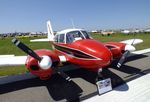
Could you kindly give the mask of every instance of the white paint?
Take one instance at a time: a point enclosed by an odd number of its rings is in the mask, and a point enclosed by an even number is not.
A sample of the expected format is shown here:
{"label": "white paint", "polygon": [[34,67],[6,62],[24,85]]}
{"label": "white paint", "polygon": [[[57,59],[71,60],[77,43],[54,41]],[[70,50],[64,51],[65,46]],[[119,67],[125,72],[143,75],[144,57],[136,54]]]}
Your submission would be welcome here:
{"label": "white paint", "polygon": [[38,39],[30,40],[30,42],[46,42],[51,41],[47,38],[43,39]]}
{"label": "white paint", "polygon": [[48,56],[42,56],[42,60],[39,62],[39,66],[43,69],[45,70],[50,68],[52,65],[52,59]]}
{"label": "white paint", "polygon": [[25,64],[27,57],[28,56],[8,56],[6,57],[0,57],[0,66],[14,66],[21,65],[25,65]]}
{"label": "white paint", "polygon": [[66,62],[66,60],[67,60],[65,56],[59,56],[60,62]]}
{"label": "white paint", "polygon": [[[105,94],[98,96],[100,95],[97,95],[88,99],[83,101],[84,102],[100,102],[98,101],[107,102],[150,102],[150,83],[149,78],[150,80],[150,74],[146,74],[148,75],[145,75],[139,78],[129,82],[126,84],[124,84],[116,88],[112,91]],[[119,91],[119,89],[127,89],[124,91]],[[128,90],[127,88],[128,85]]]}
{"label": "white paint", "polygon": [[146,48],[148,49],[145,49],[137,51],[132,52],[132,54],[140,54],[149,53],[150,52],[150,48]]}
{"label": "white paint", "polygon": [[120,42],[123,43],[130,45],[133,44],[131,45],[135,45],[143,42],[143,40],[141,39],[128,39],[130,40],[125,40]]}
{"label": "white paint", "polygon": [[134,46],[130,45],[126,44],[128,45],[126,45],[124,50],[127,51],[125,50],[131,51],[131,52],[136,50]]}
{"label": "white paint", "polygon": [[0,57],[14,57],[16,55],[0,55]]}

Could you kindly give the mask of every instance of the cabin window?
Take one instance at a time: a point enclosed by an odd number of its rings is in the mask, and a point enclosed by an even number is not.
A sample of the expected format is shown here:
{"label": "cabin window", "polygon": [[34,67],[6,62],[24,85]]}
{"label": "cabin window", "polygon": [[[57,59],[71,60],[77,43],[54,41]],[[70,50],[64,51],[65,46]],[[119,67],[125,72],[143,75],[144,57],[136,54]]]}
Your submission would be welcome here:
{"label": "cabin window", "polygon": [[60,34],[59,37],[58,42],[63,43],[64,43],[64,34]]}
{"label": "cabin window", "polygon": [[55,42],[64,43],[64,34],[59,34],[55,36],[54,40]]}
{"label": "cabin window", "polygon": [[54,40],[56,42],[58,42],[58,35],[55,35]]}

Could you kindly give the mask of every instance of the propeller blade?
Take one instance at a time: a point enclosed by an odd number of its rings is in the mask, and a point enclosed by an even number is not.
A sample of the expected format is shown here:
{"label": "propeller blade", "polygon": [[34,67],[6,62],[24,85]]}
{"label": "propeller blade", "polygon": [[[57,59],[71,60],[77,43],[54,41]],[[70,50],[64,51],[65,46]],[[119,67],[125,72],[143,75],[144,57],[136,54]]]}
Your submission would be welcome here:
{"label": "propeller blade", "polygon": [[62,71],[58,71],[57,73],[62,76],[65,80],[70,81],[68,82],[72,81],[70,77]]}
{"label": "propeller blade", "polygon": [[37,55],[34,51],[21,42],[15,38],[11,40],[13,41],[12,42],[19,48],[27,54],[31,56],[40,62],[42,59],[42,58]]}
{"label": "propeller blade", "polygon": [[126,58],[130,52],[131,51],[125,51],[125,52],[120,59],[117,65],[118,68],[120,68],[126,59]]}

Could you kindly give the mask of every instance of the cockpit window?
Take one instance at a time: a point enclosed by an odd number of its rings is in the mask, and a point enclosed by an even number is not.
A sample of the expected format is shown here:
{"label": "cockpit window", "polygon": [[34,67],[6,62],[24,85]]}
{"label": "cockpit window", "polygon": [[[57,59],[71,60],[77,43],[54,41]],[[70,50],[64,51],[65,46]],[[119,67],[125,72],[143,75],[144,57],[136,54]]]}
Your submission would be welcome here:
{"label": "cockpit window", "polygon": [[55,35],[54,40],[56,42],[58,42],[58,35]]}
{"label": "cockpit window", "polygon": [[83,35],[78,31],[73,31],[66,34],[66,43],[70,43],[74,41],[84,39]]}
{"label": "cockpit window", "polygon": [[90,39],[90,34],[89,34],[85,31],[81,31],[85,37],[86,39]]}
{"label": "cockpit window", "polygon": [[59,37],[58,42],[63,43],[64,43],[64,34],[60,34]]}
{"label": "cockpit window", "polygon": [[56,35],[54,39],[56,41],[54,42],[64,43],[64,34],[58,34],[60,35]]}

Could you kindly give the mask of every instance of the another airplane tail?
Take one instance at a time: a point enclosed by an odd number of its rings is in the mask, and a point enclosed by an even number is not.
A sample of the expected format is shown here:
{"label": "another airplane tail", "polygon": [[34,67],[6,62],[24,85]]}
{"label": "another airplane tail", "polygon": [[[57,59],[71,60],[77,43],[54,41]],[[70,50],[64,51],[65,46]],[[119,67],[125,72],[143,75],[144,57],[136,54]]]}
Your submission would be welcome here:
{"label": "another airplane tail", "polygon": [[38,39],[30,40],[30,42],[41,42],[54,41],[54,35],[50,21],[47,21],[47,31],[48,33],[47,38],[42,39]]}

